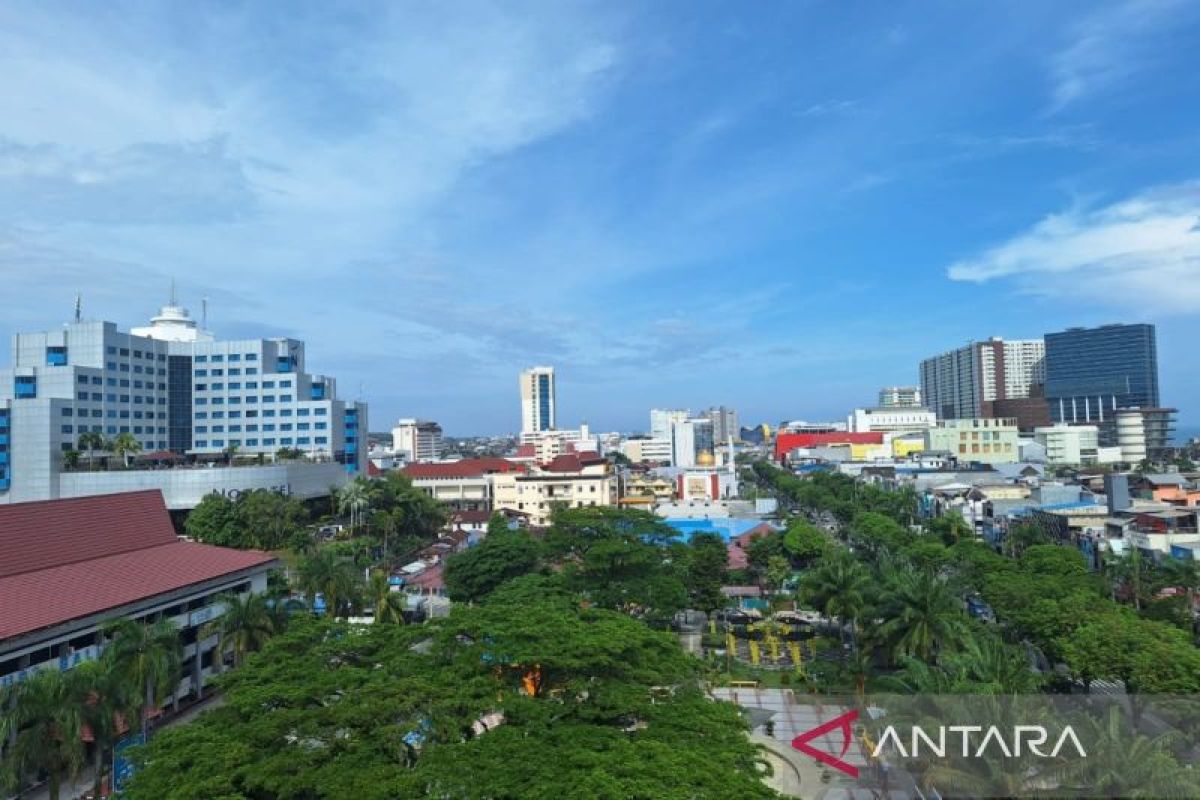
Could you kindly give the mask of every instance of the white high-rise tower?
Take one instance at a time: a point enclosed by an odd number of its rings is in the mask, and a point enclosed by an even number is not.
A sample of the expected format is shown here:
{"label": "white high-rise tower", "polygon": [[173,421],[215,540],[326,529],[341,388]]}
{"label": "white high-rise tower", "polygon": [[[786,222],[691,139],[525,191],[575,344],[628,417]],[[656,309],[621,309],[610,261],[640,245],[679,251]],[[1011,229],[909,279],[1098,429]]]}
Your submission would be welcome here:
{"label": "white high-rise tower", "polygon": [[522,408],[522,433],[532,433],[556,429],[556,397],[554,368],[549,366],[537,366],[520,372],[520,389]]}

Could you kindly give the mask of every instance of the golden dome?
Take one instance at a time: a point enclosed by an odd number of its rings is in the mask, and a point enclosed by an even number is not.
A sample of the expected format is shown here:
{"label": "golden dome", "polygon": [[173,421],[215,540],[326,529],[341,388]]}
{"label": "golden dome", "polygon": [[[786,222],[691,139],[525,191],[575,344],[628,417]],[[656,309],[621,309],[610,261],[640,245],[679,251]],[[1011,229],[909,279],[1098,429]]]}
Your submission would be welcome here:
{"label": "golden dome", "polygon": [[711,467],[716,463],[713,454],[708,451],[702,451],[697,457],[697,465],[700,466]]}

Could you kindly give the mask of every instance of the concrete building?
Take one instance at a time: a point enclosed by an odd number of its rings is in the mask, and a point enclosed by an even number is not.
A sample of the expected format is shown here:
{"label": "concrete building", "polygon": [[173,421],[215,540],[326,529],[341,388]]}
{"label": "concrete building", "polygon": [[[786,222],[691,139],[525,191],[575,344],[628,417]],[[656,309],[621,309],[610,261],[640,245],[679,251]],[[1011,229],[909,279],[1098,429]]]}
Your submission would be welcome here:
{"label": "concrete building", "polygon": [[526,471],[526,467],[503,458],[476,458],[444,463],[409,464],[400,471],[411,480],[415,488],[458,511],[491,511],[495,508],[493,484],[495,476]]}
{"label": "concrete building", "polygon": [[677,467],[711,466],[715,461],[715,446],[712,421],[706,418],[691,418],[673,423],[671,430],[672,454],[672,464]]}
{"label": "concrete building", "polygon": [[[1000,414],[993,404],[999,402],[1038,397],[1045,379],[1045,343],[1041,340],[1008,340],[992,337],[922,361],[920,366],[921,392],[925,405],[934,411],[940,419],[998,418]],[[1018,418],[1018,425],[1030,429],[1033,425]],[[1034,402],[1026,412],[1031,414],[1037,408]]]}
{"label": "concrete building", "polygon": [[99,657],[105,646],[102,628],[109,621],[122,618],[149,623],[165,618],[178,627],[183,645],[183,678],[167,691],[167,701],[198,695],[202,686],[220,665],[213,662],[217,635],[201,636],[204,626],[224,614],[223,595],[266,592],[268,571],[278,564],[268,553],[235,550],[179,540],[157,490],[108,496],[14,504],[0,507],[0,660],[0,688],[18,682],[43,669],[65,670]]}
{"label": "concrete building", "polygon": [[1132,464],[1138,464],[1147,458],[1153,461],[1162,460],[1172,445],[1176,408],[1133,408],[1118,410],[1115,415],[1116,446],[1120,448],[1123,460]]}
{"label": "concrete building", "polygon": [[1099,429],[1093,425],[1072,425],[1059,424],[1035,429],[1034,439],[1045,448],[1045,463],[1052,466],[1071,465],[1082,465],[1086,466],[1118,462],[1122,460],[1120,448],[1104,448],[1099,446]]}
{"label": "concrete building", "polygon": [[397,455],[403,454],[407,462],[424,462],[437,460],[442,456],[443,435],[441,426],[437,422],[409,418],[399,419],[397,426],[392,431],[393,449]]}
{"label": "concrete building", "polygon": [[650,409],[650,437],[656,439],[671,439],[673,425],[688,419],[692,417],[691,412],[685,409]]}
{"label": "concrete building", "polygon": [[1019,455],[1019,430],[1015,419],[972,418],[943,420],[938,426],[925,432],[926,450],[948,452],[961,463],[974,462],[989,464],[1017,462]]}
{"label": "concrete building", "polygon": [[554,507],[561,506],[574,508],[590,506],[616,506],[619,499],[618,478],[604,458],[595,453],[562,454],[550,462],[534,466],[524,472],[502,472],[493,474],[494,508],[498,510],[518,512],[529,515],[530,524],[539,527],[548,526]]}
{"label": "concrete building", "polygon": [[623,441],[620,446],[620,452],[633,463],[641,463],[672,464],[672,442],[670,438],[662,439],[635,437]]}
{"label": "concrete building", "polygon": [[709,408],[699,415],[711,421],[714,441],[725,442],[731,439],[737,439],[740,435],[740,428],[736,410],[722,406]]}
{"label": "concrete building", "polygon": [[125,433],[137,441],[143,454],[156,454],[159,467],[184,458],[192,462],[234,461],[234,456],[271,461],[282,447],[312,463],[338,463],[351,476],[366,470],[367,405],[338,399],[334,379],[305,372],[304,343],[293,339],[219,341],[197,327],[182,307],[168,304],[139,335],[121,332],[110,322],[77,320],[55,330],[13,336],[11,367],[0,371],[0,503],[55,499],[92,485],[98,492],[112,480],[115,492],[152,484],[167,489],[169,470],[155,469],[145,485],[132,478],[78,478],[63,456],[77,451],[80,434],[98,434],[110,440]]}
{"label": "concrete building", "polygon": [[919,387],[911,386],[892,386],[881,388],[879,392],[878,406],[882,408],[917,408],[922,407],[922,395]]}
{"label": "concrete building", "polygon": [[923,431],[935,426],[937,422],[936,414],[928,409],[916,407],[878,407],[854,409],[847,419],[847,428],[849,432],[861,433],[878,431],[903,433]]}
{"label": "concrete building", "polygon": [[1156,408],[1160,405],[1155,326],[1147,324],[1121,325],[1114,324],[1093,328],[1074,328],[1046,335],[1046,394],[1052,421],[1076,424],[1096,424],[1100,429],[1101,445],[1117,445],[1116,413],[1119,409]]}
{"label": "concrete building", "polygon": [[601,452],[601,445],[598,437],[592,434],[587,423],[583,423],[578,429],[561,429],[523,433],[519,440],[520,445],[519,452],[528,453],[528,457],[538,461],[547,461],[562,453],[588,451]]}
{"label": "concrete building", "polygon": [[556,389],[554,368],[547,366],[537,366],[521,372],[519,382],[522,412],[522,433],[532,433],[556,429]]}

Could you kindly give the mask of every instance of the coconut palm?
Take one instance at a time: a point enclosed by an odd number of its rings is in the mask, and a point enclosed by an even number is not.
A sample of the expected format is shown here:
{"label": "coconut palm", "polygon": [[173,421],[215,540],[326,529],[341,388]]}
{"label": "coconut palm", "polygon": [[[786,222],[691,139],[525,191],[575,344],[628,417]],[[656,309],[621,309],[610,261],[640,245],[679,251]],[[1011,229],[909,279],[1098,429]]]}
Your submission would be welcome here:
{"label": "coconut palm", "polygon": [[117,435],[111,444],[111,449],[114,454],[121,458],[125,466],[129,466],[131,457],[141,452],[142,446],[134,436],[128,432],[124,432]]}
{"label": "coconut palm", "polygon": [[338,492],[338,501],[339,513],[349,515],[351,528],[355,528],[361,521],[364,514],[369,508],[369,497],[367,480],[361,478],[357,478],[341,488]]}
{"label": "coconut palm", "polygon": [[19,790],[32,777],[42,774],[48,775],[48,795],[51,800],[59,800],[63,778],[70,779],[79,774],[85,759],[85,747],[80,735],[84,724],[79,675],[73,670],[44,669],[34,673],[16,687],[9,700],[16,699],[4,712],[9,729],[16,731],[15,742],[5,750],[0,786],[11,786]]}
{"label": "coconut palm", "polygon": [[231,650],[233,655],[233,667],[238,667],[247,653],[258,650],[275,631],[276,625],[264,596],[249,592],[242,595],[234,594],[224,595],[220,600],[225,606],[225,612],[206,627],[206,633],[216,633],[218,637],[216,663],[223,666],[225,650]]}
{"label": "coconut palm", "polygon": [[110,448],[104,436],[99,431],[84,431],[79,434],[77,445],[77,450],[86,452],[87,456],[89,469],[94,468],[94,455],[97,450],[104,451]]}
{"label": "coconut palm", "polygon": [[386,574],[381,571],[374,571],[367,586],[368,599],[375,611],[375,623],[386,623],[403,624],[404,599],[401,593],[393,591]]}
{"label": "coconut palm", "polygon": [[867,597],[870,587],[870,577],[865,567],[848,552],[840,551],[829,560],[805,576],[802,583],[802,592],[806,599],[829,618],[837,619],[842,627],[849,625],[852,638],[856,632],[857,622],[867,603]]}
{"label": "coconut palm", "polygon": [[182,649],[177,628],[167,620],[146,624],[127,619],[113,620],[104,626],[104,635],[111,640],[105,655],[117,669],[123,671],[142,693],[138,703],[140,711],[140,731],[148,734],[148,723],[153,709],[167,697],[173,695],[180,678]]}
{"label": "coconut palm", "polygon": [[62,463],[64,468],[69,470],[77,467],[80,459],[80,452],[74,449],[70,449],[62,452]]}
{"label": "coconut palm", "polygon": [[963,610],[944,579],[929,571],[893,574],[889,595],[884,611],[885,622],[881,630],[893,644],[893,653],[898,656],[910,655],[928,661],[936,661],[939,653],[960,643],[967,634],[967,621]]}
{"label": "coconut palm", "polygon": [[307,599],[309,606],[313,608],[317,594],[322,595],[332,616],[346,615],[358,597],[360,578],[357,571],[352,564],[339,558],[329,549],[321,549],[302,562],[299,572],[299,584]]}
{"label": "coconut palm", "polygon": [[1200,777],[1181,766],[1171,754],[1171,748],[1181,743],[1181,734],[1174,730],[1152,737],[1137,734],[1136,728],[1118,705],[1110,705],[1105,715],[1087,718],[1084,740],[1088,742],[1088,758],[1071,761],[1059,776],[1063,786],[1084,787],[1091,796],[1114,797],[1190,797],[1200,791]]}
{"label": "coconut palm", "polygon": [[103,658],[97,661],[89,661],[73,668],[72,673],[77,680],[84,723],[92,735],[93,746],[93,795],[100,798],[103,784],[104,773],[112,748],[125,727],[125,721],[135,714],[139,705],[139,689],[110,658]]}

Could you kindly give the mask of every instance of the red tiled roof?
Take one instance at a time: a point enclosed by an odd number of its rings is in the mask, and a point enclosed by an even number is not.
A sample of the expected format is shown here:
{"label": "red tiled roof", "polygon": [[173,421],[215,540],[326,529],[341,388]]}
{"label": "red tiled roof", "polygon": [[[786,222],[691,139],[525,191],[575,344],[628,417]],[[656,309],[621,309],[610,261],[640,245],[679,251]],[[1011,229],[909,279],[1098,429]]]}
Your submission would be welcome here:
{"label": "red tiled roof", "polygon": [[579,472],[586,466],[602,463],[606,460],[595,452],[584,452],[580,453],[565,453],[557,456],[549,462],[542,465],[542,470],[550,472]]}
{"label": "red tiled roof", "polygon": [[532,444],[519,445],[514,456],[520,458],[534,458],[536,455],[536,447]]}
{"label": "red tiled roof", "polygon": [[727,568],[731,570],[744,569],[748,566],[748,556],[746,549],[754,538],[771,534],[776,530],[766,523],[761,523],[740,535],[730,540],[727,546]]}
{"label": "red tiled roof", "polygon": [[261,552],[236,550],[178,541],[158,490],[0,506],[0,640],[114,609],[161,594],[273,562],[273,557]]}
{"label": "red tiled roof", "polygon": [[489,522],[491,517],[491,512],[484,510],[468,510],[454,512],[452,516],[452,521],[456,523],[465,524],[481,524]]}
{"label": "red tiled roof", "polygon": [[456,462],[440,463],[421,463],[408,465],[400,471],[411,478],[456,478],[479,477],[487,474],[512,472],[523,470],[521,466],[505,459],[496,457],[465,459]]}
{"label": "red tiled roof", "polygon": [[842,444],[883,444],[883,432],[852,433],[848,432],[829,432],[827,433],[781,433],[776,437],[775,448],[775,454],[776,460],[780,460],[793,449]]}
{"label": "red tiled roof", "polygon": [[159,489],[135,492],[50,501],[26,502],[0,506],[0,577],[33,571],[173,542],[176,536]]}

